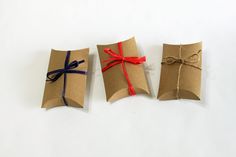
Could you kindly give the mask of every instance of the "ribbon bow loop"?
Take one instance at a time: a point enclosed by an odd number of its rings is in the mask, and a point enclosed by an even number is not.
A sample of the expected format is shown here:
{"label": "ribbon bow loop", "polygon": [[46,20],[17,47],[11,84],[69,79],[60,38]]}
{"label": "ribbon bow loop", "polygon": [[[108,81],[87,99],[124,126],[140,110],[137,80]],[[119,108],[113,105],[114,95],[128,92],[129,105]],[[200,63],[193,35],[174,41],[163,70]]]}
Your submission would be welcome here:
{"label": "ribbon bow loop", "polygon": [[134,64],[140,64],[146,61],[146,57],[144,56],[142,57],[123,57],[123,61],[124,61]]}
{"label": "ribbon bow loop", "polygon": [[177,62],[179,60],[175,57],[167,57],[163,59],[165,60],[161,63],[163,64],[164,63],[171,65],[169,64],[173,64]]}
{"label": "ribbon bow loop", "polygon": [[198,62],[200,58],[198,53],[195,53],[185,59],[186,62],[189,63],[197,63]]}
{"label": "ribbon bow loop", "polygon": [[78,67],[79,65],[80,64],[84,62],[84,60],[80,60],[80,61],[75,60],[73,61],[69,64],[67,68],[70,69],[74,69]]}
{"label": "ribbon bow loop", "polygon": [[114,59],[122,59],[122,56],[118,54],[116,54],[113,50],[109,48],[105,48],[104,51],[104,52],[112,57],[114,57]]}

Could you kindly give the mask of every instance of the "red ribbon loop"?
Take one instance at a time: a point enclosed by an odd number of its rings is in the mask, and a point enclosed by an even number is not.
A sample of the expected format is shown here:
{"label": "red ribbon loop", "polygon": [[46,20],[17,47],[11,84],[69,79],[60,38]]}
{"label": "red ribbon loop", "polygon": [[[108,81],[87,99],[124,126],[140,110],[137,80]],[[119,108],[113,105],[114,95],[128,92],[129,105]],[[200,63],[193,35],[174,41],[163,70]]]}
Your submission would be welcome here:
{"label": "red ribbon loop", "polygon": [[121,64],[123,72],[128,84],[128,90],[130,95],[136,95],[134,88],[131,83],[127,72],[125,66],[125,62],[133,64],[141,64],[145,62],[146,61],[146,57],[145,56],[141,57],[124,57],[123,54],[122,46],[122,42],[119,42],[118,44],[119,54],[116,54],[113,50],[109,48],[105,48],[104,51],[107,54],[111,56],[112,57],[108,59],[103,61],[104,62],[108,62],[106,66],[102,68],[102,72],[104,72],[110,68],[118,64]]}

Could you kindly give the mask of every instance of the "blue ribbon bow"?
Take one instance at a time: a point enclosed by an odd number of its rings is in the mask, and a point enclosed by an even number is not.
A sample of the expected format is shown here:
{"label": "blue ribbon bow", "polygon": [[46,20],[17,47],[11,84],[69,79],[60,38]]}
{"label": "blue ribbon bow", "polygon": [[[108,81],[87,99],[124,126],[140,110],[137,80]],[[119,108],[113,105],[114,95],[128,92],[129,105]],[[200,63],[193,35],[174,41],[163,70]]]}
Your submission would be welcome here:
{"label": "blue ribbon bow", "polygon": [[84,75],[88,72],[79,70],[73,70],[79,66],[79,64],[86,62],[84,60],[80,60],[80,61],[75,60],[70,63],[69,63],[71,51],[67,51],[67,53],[64,64],[64,68],[63,69],[59,69],[51,71],[47,73],[47,81],[50,81],[52,83],[56,81],[64,74],[64,82],[62,94],[62,98],[65,105],[68,106],[68,104],[65,97],[66,89],[66,83],[67,77],[67,73],[80,74],[84,74]]}

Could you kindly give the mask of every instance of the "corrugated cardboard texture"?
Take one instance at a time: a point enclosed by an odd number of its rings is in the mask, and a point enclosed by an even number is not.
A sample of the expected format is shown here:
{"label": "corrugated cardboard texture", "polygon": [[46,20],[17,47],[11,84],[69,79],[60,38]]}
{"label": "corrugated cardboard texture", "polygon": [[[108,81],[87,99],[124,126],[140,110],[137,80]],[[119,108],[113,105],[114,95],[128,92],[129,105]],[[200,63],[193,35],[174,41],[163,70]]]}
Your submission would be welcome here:
{"label": "corrugated cardboard texture", "polygon": [[[84,104],[84,98],[86,87],[86,83],[87,75],[70,73],[72,74],[67,74],[66,90],[65,97],[67,101],[69,106],[77,107],[81,108]],[[62,99],[62,94],[64,81],[64,77],[62,75],[57,81],[53,82],[46,81],[44,95],[43,99],[42,108],[50,108],[58,106],[63,106],[65,105]],[[48,72],[53,70],[60,69],[64,68],[64,63],[67,51],[64,51],[52,50],[48,69]],[[87,71],[88,67],[88,59],[89,49],[88,48],[84,49],[71,51],[70,59],[69,63],[75,60],[79,61],[81,60],[85,60],[85,62],[81,64],[75,69],[73,70],[80,70]]]}
{"label": "corrugated cardboard texture", "polygon": [[[106,99],[111,102],[122,98],[125,97],[129,96],[128,89],[127,81],[125,78],[123,71],[121,67],[121,64],[119,64],[115,66],[102,73],[105,87],[106,95]],[[125,66],[128,73],[129,78],[134,88],[136,93],[144,93],[148,94],[150,93],[147,82],[143,66],[143,64],[133,65],[135,64],[125,63]],[[136,39],[132,38],[130,39],[122,42],[122,46],[124,54],[122,55],[125,57],[140,57],[140,55],[138,52],[135,40]],[[117,42],[113,44],[105,45],[97,45],[98,50],[100,59],[101,66],[104,67],[107,65],[103,61],[111,57],[107,54],[103,52],[105,48],[110,48],[118,54],[119,54]]]}
{"label": "corrugated cardboard texture", "polygon": [[[159,90],[157,98],[161,100],[179,99],[181,98],[185,99],[189,99],[200,100],[201,82],[201,69],[196,68],[188,65],[182,64],[182,66],[180,70],[179,69],[181,65],[181,63],[177,62],[173,64],[162,64],[160,81]],[[189,55],[190,56],[197,53],[199,54],[197,62],[191,63],[191,65],[201,68],[202,62],[202,44],[200,41],[199,43],[184,45],[176,45],[164,44],[163,47],[163,55],[162,59],[164,60],[166,57],[170,57],[170,56],[181,59],[189,59]],[[178,78],[179,76],[179,90],[177,90]],[[181,53],[180,50],[180,46],[181,48]],[[181,57],[178,55],[181,54]]]}

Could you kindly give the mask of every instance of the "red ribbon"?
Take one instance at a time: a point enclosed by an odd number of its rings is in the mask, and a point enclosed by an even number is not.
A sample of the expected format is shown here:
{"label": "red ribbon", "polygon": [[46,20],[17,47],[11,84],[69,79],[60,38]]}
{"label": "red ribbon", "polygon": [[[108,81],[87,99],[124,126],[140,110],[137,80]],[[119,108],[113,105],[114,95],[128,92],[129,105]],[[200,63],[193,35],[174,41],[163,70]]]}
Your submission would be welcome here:
{"label": "red ribbon", "polygon": [[119,54],[116,54],[113,50],[109,48],[105,48],[104,51],[106,53],[112,57],[108,59],[103,61],[104,62],[108,62],[105,67],[102,68],[102,72],[104,72],[110,68],[118,64],[121,64],[125,78],[126,78],[128,85],[128,90],[130,95],[136,95],[134,88],[132,85],[128,75],[127,71],[125,67],[125,62],[133,64],[141,64],[146,61],[146,57],[145,56],[141,57],[124,57],[123,54],[122,46],[122,42],[119,42],[118,45]]}

